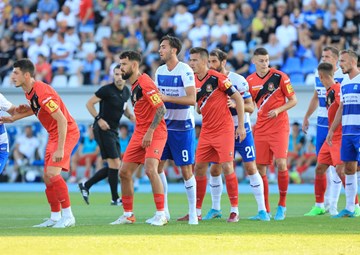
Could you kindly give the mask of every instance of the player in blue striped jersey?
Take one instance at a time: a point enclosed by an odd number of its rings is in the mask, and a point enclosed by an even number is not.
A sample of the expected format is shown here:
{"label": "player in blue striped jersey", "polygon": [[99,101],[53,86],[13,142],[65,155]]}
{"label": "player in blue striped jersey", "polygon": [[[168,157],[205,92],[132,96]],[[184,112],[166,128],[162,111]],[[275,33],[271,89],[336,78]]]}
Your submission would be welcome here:
{"label": "player in blue striped jersey", "polygon": [[346,204],[345,209],[333,218],[352,217],[357,216],[355,208],[355,199],[358,188],[357,181],[357,170],[360,151],[360,72],[357,67],[358,56],[353,50],[343,50],[340,54],[340,67],[344,74],[346,74],[341,84],[340,103],[335,119],[329,130],[326,140],[331,146],[333,132],[341,122],[342,128],[341,159],[345,164],[345,184]]}
{"label": "player in blue striped jersey", "polygon": [[[196,95],[194,74],[192,69],[186,64],[178,60],[177,56],[181,50],[182,46],[180,39],[166,35],[160,41],[160,47],[159,52],[161,60],[166,63],[159,67],[155,74],[155,82],[161,92],[161,96],[167,110],[164,117],[166,122],[168,133],[168,137],[158,170],[164,187],[165,203],[165,212],[169,221],[170,217],[168,208],[167,195],[167,181],[164,172],[164,165],[167,160],[174,160],[175,164],[181,168],[188,200],[189,204],[189,214],[179,220],[188,220],[189,224],[198,224],[198,219],[196,213],[196,182],[192,170],[195,158],[195,136],[194,107],[196,100]],[[151,218],[147,222],[151,222]]]}
{"label": "player in blue striped jersey", "polygon": [[[309,119],[316,109],[318,109],[317,114],[316,147],[316,154],[318,155],[321,147],[325,140],[328,133],[328,115],[326,107],[326,90],[324,86],[320,81],[319,76],[316,70],[315,77],[315,90],[309,106],[304,118],[302,128],[303,131],[306,135],[309,125]],[[330,166],[326,173],[327,177],[327,187],[325,197],[325,209],[332,215],[337,215],[337,205],[341,189],[342,184],[340,179],[336,172],[335,167]],[[343,79],[344,74],[342,73],[341,69],[337,67],[339,55],[339,50],[331,46],[327,46],[323,48],[321,60],[323,62],[332,64],[336,69],[334,73],[334,78],[335,82],[341,83]]]}

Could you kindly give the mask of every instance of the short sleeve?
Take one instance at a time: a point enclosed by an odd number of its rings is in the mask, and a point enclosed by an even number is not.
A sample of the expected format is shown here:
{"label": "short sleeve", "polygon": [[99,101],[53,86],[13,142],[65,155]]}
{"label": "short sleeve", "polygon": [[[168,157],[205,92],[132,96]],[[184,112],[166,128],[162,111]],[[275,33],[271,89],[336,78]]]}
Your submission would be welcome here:
{"label": "short sleeve", "polygon": [[12,105],[0,92],[0,107],[2,111],[8,111],[12,106]]}
{"label": "short sleeve", "polygon": [[290,79],[286,74],[282,73],[281,82],[281,88],[285,96],[289,98],[295,94],[295,92],[292,85],[290,81]]}
{"label": "short sleeve", "polygon": [[184,87],[196,86],[195,85],[195,79],[193,70],[187,65],[185,64],[184,63],[183,68],[184,68],[182,74],[181,72],[181,76],[183,83]]}
{"label": "short sleeve", "polygon": [[107,92],[106,87],[109,85],[105,85],[107,86],[104,86],[100,88],[95,92],[95,96],[101,99],[107,98],[106,97],[107,95],[106,90]]}
{"label": "short sleeve", "polygon": [[144,77],[139,83],[142,89],[143,97],[150,103],[151,107],[157,108],[163,105],[164,105],[163,101],[161,100],[160,93],[154,82],[152,81],[150,77]]}
{"label": "short sleeve", "polygon": [[[60,105],[59,98],[55,93],[55,92],[50,89],[50,87],[44,86],[41,87],[37,87],[39,88],[41,88],[36,91],[36,93],[38,97],[38,101],[41,108],[42,109],[44,110],[50,115],[58,110]],[[42,90],[40,93],[40,89]]]}

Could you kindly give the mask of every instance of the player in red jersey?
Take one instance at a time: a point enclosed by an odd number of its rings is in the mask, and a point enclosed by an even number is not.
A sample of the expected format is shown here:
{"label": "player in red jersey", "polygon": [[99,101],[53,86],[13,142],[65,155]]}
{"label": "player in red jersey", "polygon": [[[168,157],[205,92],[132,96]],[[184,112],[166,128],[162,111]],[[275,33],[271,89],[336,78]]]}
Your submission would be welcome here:
{"label": "player in red jersey", "polygon": [[297,102],[295,93],[287,75],[282,72],[269,67],[269,56],[267,50],[263,48],[256,48],[252,61],[255,65],[257,71],[246,78],[249,84],[249,90],[255,103],[256,103],[258,110],[254,133],[257,163],[257,167],[263,179],[264,185],[264,193],[267,212],[270,213],[270,208],[268,198],[268,182],[266,174],[266,167],[272,164],[273,156],[278,167],[278,182],[280,197],[276,214],[274,220],[284,220],[286,209],[286,197],[289,181],[287,165],[287,154],[289,139],[289,119],[286,111],[295,106]]}
{"label": "player in red jersey", "polygon": [[15,62],[13,66],[12,79],[16,87],[22,87],[30,106],[26,105],[19,106],[19,112],[10,117],[3,117],[3,122],[11,122],[35,114],[49,135],[45,156],[44,174],[43,178],[46,186],[45,192],[51,208],[51,214],[50,219],[33,227],[48,227],[61,228],[70,227],[75,225],[75,219],[71,211],[70,200],[67,185],[61,175],[61,171],[68,171],[70,167],[70,159],[71,153],[78,141],[80,136],[78,128],[75,121],[68,111],[65,105],[55,90],[49,85],[34,79],[35,73],[35,68],[33,63],[27,59],[22,59]]}
{"label": "player in red jersey", "polygon": [[140,53],[133,51],[125,51],[120,54],[121,75],[124,80],[128,80],[132,84],[131,91],[131,98],[134,108],[135,117],[136,117],[135,129],[123,158],[123,163],[120,169],[121,186],[124,214],[115,221],[111,223],[112,225],[121,224],[130,224],[136,221],[133,211],[133,202],[134,192],[132,176],[135,171],[140,164],[144,164],[145,171],[150,180],[152,187],[154,199],[157,211],[151,225],[162,226],[167,224],[167,220],[164,209],[164,193],[162,183],[157,171],[160,160],[167,138],[167,131],[164,117],[166,110],[163,101],[161,100],[160,93],[155,84],[148,75],[140,73],[139,68],[141,61],[141,57]]}
{"label": "player in red jersey", "polygon": [[[221,164],[225,177],[227,190],[231,205],[231,209],[230,216],[227,221],[236,223],[239,219],[238,204],[238,183],[236,174],[233,167],[234,144],[235,136],[240,139],[240,143],[246,136],[244,125],[244,102],[242,97],[226,76],[214,70],[209,70],[208,66],[209,54],[206,49],[199,47],[195,47],[190,50],[190,67],[194,70],[197,93],[197,109],[202,115],[202,127],[197,148],[196,155],[195,173],[197,184],[197,215],[201,219],[201,207],[206,191],[206,187],[207,183],[206,174],[207,169],[210,162]],[[239,126],[234,133],[234,125],[232,117],[227,104],[229,97],[235,100]]]}

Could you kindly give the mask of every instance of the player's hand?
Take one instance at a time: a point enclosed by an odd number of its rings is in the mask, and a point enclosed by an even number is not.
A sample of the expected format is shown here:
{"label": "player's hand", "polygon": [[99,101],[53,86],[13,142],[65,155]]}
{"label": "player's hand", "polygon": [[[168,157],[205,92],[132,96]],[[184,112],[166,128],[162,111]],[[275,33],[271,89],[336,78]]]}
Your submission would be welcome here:
{"label": "player's hand", "polygon": [[277,117],[279,113],[277,109],[276,109],[269,111],[268,116],[268,118],[276,118]]}
{"label": "player's hand", "polygon": [[53,162],[59,162],[63,159],[64,155],[64,150],[59,150],[59,149],[55,151],[52,157]]}
{"label": "player's hand", "polygon": [[14,116],[4,116],[0,117],[0,124],[7,123],[13,123],[15,121],[13,117]]}
{"label": "player's hand", "polygon": [[236,103],[234,102],[235,101],[230,98],[228,98],[227,102],[227,106],[230,108],[236,108]]}
{"label": "player's hand", "polygon": [[242,126],[243,127],[238,127],[236,130],[235,135],[235,139],[239,138],[239,142],[242,142],[246,137],[246,132],[244,127]]}
{"label": "player's hand", "polygon": [[307,131],[309,127],[309,122],[308,118],[304,118],[302,126],[302,130],[306,135],[307,133]]}
{"label": "player's hand", "polygon": [[31,107],[29,105],[25,104],[23,104],[19,105],[18,107],[16,107],[15,111],[18,113],[25,113],[29,111],[30,109],[31,111]]}
{"label": "player's hand", "polygon": [[110,129],[110,127],[108,123],[104,120],[101,118],[98,120],[98,124],[101,129],[105,131]]}
{"label": "player's hand", "polygon": [[142,142],[142,148],[146,148],[150,146],[151,142],[152,142],[153,134],[154,131],[148,130],[144,136]]}
{"label": "player's hand", "polygon": [[329,130],[326,138],[326,142],[327,142],[329,146],[333,146],[332,145],[333,131]]}

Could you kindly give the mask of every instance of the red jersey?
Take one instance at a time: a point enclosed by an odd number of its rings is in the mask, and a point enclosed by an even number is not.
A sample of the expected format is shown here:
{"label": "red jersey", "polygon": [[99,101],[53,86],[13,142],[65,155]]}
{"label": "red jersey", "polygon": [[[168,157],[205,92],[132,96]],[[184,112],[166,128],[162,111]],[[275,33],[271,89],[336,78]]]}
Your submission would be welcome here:
{"label": "red jersey", "polygon": [[[160,93],[158,89],[152,79],[146,74],[142,74],[132,85],[131,92],[131,97],[132,103],[134,107],[134,111],[136,118],[135,128],[135,132],[141,135],[145,134],[153,121],[157,108],[163,106],[164,104],[160,97]],[[167,137],[167,131],[165,121],[163,117],[153,135],[153,139],[161,139]]]}
{"label": "red jersey", "polygon": [[[92,8],[93,9],[93,0],[81,0],[80,4],[79,13],[79,17],[81,21],[84,19],[88,9]],[[91,20],[94,19],[94,10],[93,10],[87,20]]]}
{"label": "red jersey", "polygon": [[220,132],[233,132],[233,125],[234,127],[232,116],[227,105],[228,96],[232,95],[237,91],[232,85],[228,77],[214,70],[208,70],[206,75],[201,81],[196,74],[195,79],[197,91],[197,96],[196,100],[199,108],[203,117],[202,122],[202,133],[208,133],[217,134]]}
{"label": "red jersey", "polygon": [[58,140],[58,134],[57,121],[50,115],[60,109],[67,120],[67,135],[77,134],[79,132],[77,125],[75,121],[68,111],[63,102],[55,90],[50,86],[40,81],[36,81],[34,84],[32,89],[29,94],[25,92],[25,95],[32,109],[32,110],[49,134],[49,140]]}
{"label": "red jersey", "polygon": [[[329,126],[330,128],[333,122],[340,103],[340,84],[338,83],[334,83],[328,90],[327,88],[326,97],[326,106],[328,110],[328,116]],[[342,131],[342,125],[338,125],[333,135],[334,139],[341,139]]]}
{"label": "red jersey", "polygon": [[252,97],[258,108],[257,119],[255,126],[255,132],[263,135],[270,134],[277,132],[289,131],[289,121],[287,112],[285,111],[281,113],[275,118],[269,118],[268,113],[272,110],[278,108],[286,103],[286,99],[294,95],[295,93],[287,75],[282,72],[272,68],[270,68],[268,73],[263,77],[259,77],[256,72],[248,76],[246,80],[248,81],[250,94],[251,93]]}

